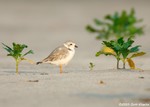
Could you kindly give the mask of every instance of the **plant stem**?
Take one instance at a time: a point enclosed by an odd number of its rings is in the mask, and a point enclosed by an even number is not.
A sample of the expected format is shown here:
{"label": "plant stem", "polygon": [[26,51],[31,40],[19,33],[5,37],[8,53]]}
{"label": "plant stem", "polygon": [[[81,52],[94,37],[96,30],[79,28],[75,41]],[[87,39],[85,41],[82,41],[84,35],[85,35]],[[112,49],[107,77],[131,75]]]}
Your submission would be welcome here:
{"label": "plant stem", "polygon": [[119,61],[120,61],[117,57],[117,69],[119,69]]}
{"label": "plant stem", "polygon": [[123,69],[125,69],[125,59],[123,59]]}
{"label": "plant stem", "polygon": [[19,73],[18,70],[19,62],[20,61],[16,60],[16,71],[17,75]]}

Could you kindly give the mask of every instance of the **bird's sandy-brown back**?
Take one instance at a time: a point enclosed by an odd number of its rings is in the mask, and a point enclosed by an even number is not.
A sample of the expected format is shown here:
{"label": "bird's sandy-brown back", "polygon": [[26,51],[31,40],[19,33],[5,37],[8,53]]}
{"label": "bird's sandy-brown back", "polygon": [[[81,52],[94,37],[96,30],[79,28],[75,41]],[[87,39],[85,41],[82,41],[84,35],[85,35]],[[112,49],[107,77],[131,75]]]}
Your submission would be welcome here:
{"label": "bird's sandy-brown back", "polygon": [[55,49],[55,50],[51,52],[49,56],[42,61],[43,62],[51,62],[63,59],[67,57],[69,53],[68,48],[65,47],[65,46],[61,46]]}

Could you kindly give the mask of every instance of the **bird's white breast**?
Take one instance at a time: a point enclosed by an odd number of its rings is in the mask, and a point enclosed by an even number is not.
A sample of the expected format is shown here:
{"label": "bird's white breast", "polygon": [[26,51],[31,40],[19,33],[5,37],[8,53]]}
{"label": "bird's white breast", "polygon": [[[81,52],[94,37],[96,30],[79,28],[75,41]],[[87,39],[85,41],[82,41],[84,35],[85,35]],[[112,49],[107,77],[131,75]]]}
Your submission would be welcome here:
{"label": "bird's white breast", "polygon": [[74,48],[73,50],[67,50],[69,51],[68,55],[64,58],[63,59],[51,62],[53,64],[58,65],[62,64],[60,65],[67,65],[68,63],[73,57],[75,53],[75,52]]}

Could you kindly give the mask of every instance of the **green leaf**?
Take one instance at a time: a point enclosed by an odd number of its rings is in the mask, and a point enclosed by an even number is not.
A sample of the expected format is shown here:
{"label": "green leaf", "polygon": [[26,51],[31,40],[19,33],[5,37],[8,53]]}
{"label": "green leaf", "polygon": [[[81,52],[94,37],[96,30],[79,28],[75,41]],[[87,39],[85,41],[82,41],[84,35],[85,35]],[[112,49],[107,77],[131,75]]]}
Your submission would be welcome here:
{"label": "green leaf", "polygon": [[122,50],[121,53],[124,59],[126,59],[129,54],[129,52],[126,48],[125,50]]}
{"label": "green leaf", "polygon": [[14,52],[13,51],[11,48],[3,43],[2,44],[4,47],[3,48],[10,53]]}
{"label": "green leaf", "polygon": [[86,25],[86,30],[93,33],[97,31],[92,27],[89,25],[87,27]]}
{"label": "green leaf", "polygon": [[130,14],[132,17],[135,13],[135,12],[134,8],[132,8]]}
{"label": "green leaf", "polygon": [[104,23],[97,19],[94,19],[94,21],[96,25],[100,25],[104,24]]}
{"label": "green leaf", "polygon": [[131,47],[131,45],[135,42],[129,38],[127,42],[123,44],[123,48],[125,49],[129,49],[127,48]]}
{"label": "green leaf", "polygon": [[16,59],[20,57],[21,57],[22,53],[22,52],[24,49],[25,48],[29,47],[28,46],[24,44],[19,44],[13,43],[13,52],[14,54],[13,55]]}
{"label": "green leaf", "polygon": [[133,46],[130,50],[130,53],[137,52],[139,51],[139,47],[142,47],[139,45],[134,47]]}
{"label": "green leaf", "polygon": [[10,49],[2,47],[8,52],[10,53],[8,54],[13,54],[13,50],[12,52]]}
{"label": "green leaf", "polygon": [[121,50],[122,49],[121,45],[116,42],[112,42],[113,48],[111,48],[117,51]]}
{"label": "green leaf", "polygon": [[123,37],[120,38],[116,41],[121,45],[125,44],[124,43]]}
{"label": "green leaf", "polygon": [[30,50],[23,55],[24,56],[26,56],[28,54],[33,54],[34,53],[33,50]]}
{"label": "green leaf", "polygon": [[115,12],[113,16],[113,19],[117,21],[119,17],[119,16],[118,12]]}
{"label": "green leaf", "polygon": [[147,53],[143,52],[139,52],[134,54],[129,58],[132,58],[145,55]]}
{"label": "green leaf", "polygon": [[111,45],[110,42],[105,41],[104,40],[102,44],[107,46],[108,47],[112,46]]}
{"label": "green leaf", "polygon": [[95,56],[97,57],[101,55],[102,54],[104,53],[102,51],[98,51]]}

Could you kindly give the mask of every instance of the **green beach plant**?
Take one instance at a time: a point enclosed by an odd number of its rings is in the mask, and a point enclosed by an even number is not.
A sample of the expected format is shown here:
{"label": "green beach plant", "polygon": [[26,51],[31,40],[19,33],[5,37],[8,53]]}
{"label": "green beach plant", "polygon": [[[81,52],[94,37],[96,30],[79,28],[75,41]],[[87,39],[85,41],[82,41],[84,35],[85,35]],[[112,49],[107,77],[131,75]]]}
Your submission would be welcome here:
{"label": "green beach plant", "polygon": [[89,64],[90,71],[92,71],[95,66],[91,61]]}
{"label": "green beach plant", "polygon": [[119,61],[121,60],[123,63],[123,69],[125,69],[125,65],[127,61],[131,69],[135,69],[135,65],[133,60],[131,59],[133,58],[144,55],[146,53],[144,52],[139,52],[139,49],[140,45],[134,46],[132,48],[132,44],[135,42],[130,38],[128,38],[126,42],[123,38],[123,37],[120,38],[118,40],[114,41],[115,40],[107,41],[103,41],[102,46],[103,44],[104,48],[96,53],[96,55],[97,57],[101,55],[102,54],[107,55],[111,55],[115,57],[117,61],[117,69],[119,69]]}
{"label": "green beach plant", "polygon": [[22,53],[25,48],[28,48],[28,46],[24,44],[22,44],[12,43],[13,47],[12,48],[8,46],[3,43],[1,44],[5,47],[2,47],[8,52],[7,56],[10,56],[14,58],[16,63],[16,71],[17,75],[19,72],[18,71],[18,67],[21,61],[26,60],[30,62],[31,63],[32,63],[34,62],[30,60],[25,58],[24,57],[29,54],[33,54],[33,52],[34,51],[30,50],[25,53]]}
{"label": "green beach plant", "polygon": [[121,37],[130,38],[128,37],[133,38],[138,35],[142,35],[143,33],[143,26],[137,25],[138,23],[142,22],[142,19],[137,19],[135,15],[135,10],[133,9],[131,9],[130,13],[127,13],[127,11],[123,11],[119,14],[120,13],[116,12],[112,15],[109,14],[104,17],[104,20],[96,19],[94,19],[94,27],[91,25],[87,25],[86,28],[88,32],[89,30],[89,32],[97,34],[97,39],[106,39],[106,40],[110,38],[115,38],[117,39]]}
{"label": "green beach plant", "polygon": [[131,59],[133,58],[144,55],[146,53],[144,52],[139,52],[140,45],[139,45],[132,47],[132,45],[134,42],[134,40],[133,40],[137,35],[141,35],[144,34],[144,26],[138,25],[141,21],[142,23],[142,19],[137,19],[137,17],[135,15],[135,10],[133,9],[132,8],[128,14],[128,12],[124,10],[120,13],[116,12],[113,14],[107,14],[104,18],[103,20],[98,19],[94,19],[94,25],[88,25],[86,26],[86,30],[92,33],[98,34],[96,38],[100,40],[100,39],[104,39],[106,40],[102,42],[103,48],[99,51],[96,54],[97,57],[101,55],[102,54],[107,55],[111,55],[115,57],[117,61],[117,69],[121,68],[119,66],[120,59],[123,63],[123,68],[124,70],[127,61],[131,69],[135,69],[135,65],[133,60]]}

